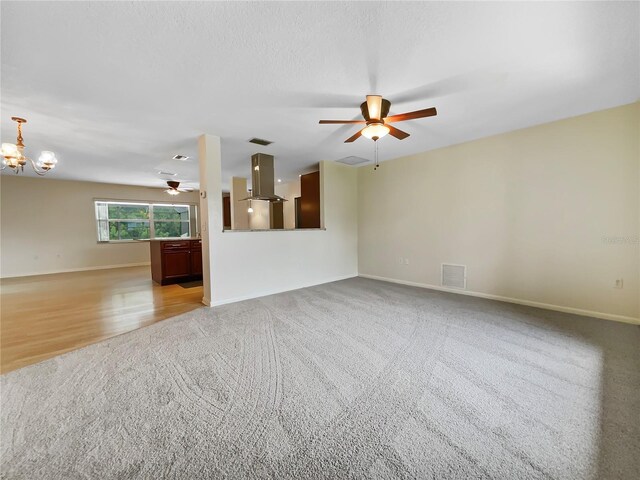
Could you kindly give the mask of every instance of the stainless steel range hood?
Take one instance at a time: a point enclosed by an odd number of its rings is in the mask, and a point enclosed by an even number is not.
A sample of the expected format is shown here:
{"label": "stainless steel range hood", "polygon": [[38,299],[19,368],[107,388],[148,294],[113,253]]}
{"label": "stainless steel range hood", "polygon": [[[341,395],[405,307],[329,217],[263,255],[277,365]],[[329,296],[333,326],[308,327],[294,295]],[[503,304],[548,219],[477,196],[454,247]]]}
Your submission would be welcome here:
{"label": "stainless steel range hood", "polygon": [[257,153],[251,156],[252,195],[242,200],[259,200],[273,202],[277,202],[288,201],[284,198],[274,194],[274,156],[262,153]]}

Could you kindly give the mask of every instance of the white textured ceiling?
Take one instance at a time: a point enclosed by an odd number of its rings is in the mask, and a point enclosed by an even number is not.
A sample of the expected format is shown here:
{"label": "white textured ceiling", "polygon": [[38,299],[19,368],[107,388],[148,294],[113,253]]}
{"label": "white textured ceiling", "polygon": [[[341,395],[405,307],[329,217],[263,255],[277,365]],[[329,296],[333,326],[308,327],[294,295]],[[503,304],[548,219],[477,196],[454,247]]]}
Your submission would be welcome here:
{"label": "white textured ceiling", "polygon": [[[226,185],[232,175],[249,176],[249,156],[260,150],[276,156],[276,175],[284,180],[292,179],[321,160],[355,156],[373,158],[373,142],[362,138],[351,145],[342,143],[356,128],[317,124],[320,118],[355,118],[366,93],[379,93],[392,101],[392,114],[436,105],[439,116],[396,125],[412,135],[402,142],[388,136],[379,141],[380,159],[388,159],[631,102],[640,98],[639,3],[602,2],[492,3],[345,3],[77,2],[1,2],[2,67],[2,142],[14,141],[13,114],[30,120],[23,130],[28,152],[35,157],[42,148],[57,151],[60,166],[50,177],[161,186],[158,170],[174,171],[179,179],[197,185],[197,137],[204,132],[222,137],[223,179]],[[246,142],[254,135],[275,142],[264,148]],[[177,153],[192,156],[191,161],[177,163],[170,158]]]}

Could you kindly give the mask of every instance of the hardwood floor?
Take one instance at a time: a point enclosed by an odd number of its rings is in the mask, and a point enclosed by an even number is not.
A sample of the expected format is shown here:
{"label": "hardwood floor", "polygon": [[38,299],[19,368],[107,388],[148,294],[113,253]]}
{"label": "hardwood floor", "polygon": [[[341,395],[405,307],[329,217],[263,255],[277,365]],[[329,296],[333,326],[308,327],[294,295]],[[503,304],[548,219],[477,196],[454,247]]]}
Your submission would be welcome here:
{"label": "hardwood floor", "polygon": [[149,267],[128,267],[122,268],[5,279],[0,280],[0,372],[3,373],[130,331],[203,306],[201,302],[203,294],[202,287],[184,288],[178,285],[160,286],[152,282]]}

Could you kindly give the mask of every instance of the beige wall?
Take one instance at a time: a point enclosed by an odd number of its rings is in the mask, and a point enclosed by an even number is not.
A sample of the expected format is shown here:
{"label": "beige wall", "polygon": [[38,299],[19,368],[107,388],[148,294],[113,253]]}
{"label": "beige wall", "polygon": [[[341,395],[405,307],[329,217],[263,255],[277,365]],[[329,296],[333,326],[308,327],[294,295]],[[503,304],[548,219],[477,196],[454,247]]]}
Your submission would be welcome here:
{"label": "beige wall", "polygon": [[97,243],[94,199],[105,199],[173,202],[198,204],[198,192],[182,193],[176,198],[170,198],[162,189],[86,182],[56,180],[51,178],[33,178],[2,174],[0,178],[0,253],[1,257],[0,276],[5,277],[50,273],[118,265],[149,263],[149,244],[145,242],[102,244]]}
{"label": "beige wall", "polygon": [[249,229],[250,219],[247,211],[249,202],[245,200],[241,200],[248,197],[247,183],[247,179],[242,177],[232,177],[232,186],[230,196],[231,219],[232,223],[231,228],[237,230],[244,230]]}
{"label": "beige wall", "polygon": [[[610,317],[628,320],[639,316],[640,201],[639,180],[640,151],[639,146],[640,106],[634,104],[542,125],[383,163],[376,173],[370,165],[359,168],[359,273],[423,285],[439,286],[441,262],[467,265],[467,289],[473,292],[605,314]],[[613,284],[618,277],[624,279],[624,288],[616,289]],[[400,258],[407,259],[409,264],[400,264]]]}

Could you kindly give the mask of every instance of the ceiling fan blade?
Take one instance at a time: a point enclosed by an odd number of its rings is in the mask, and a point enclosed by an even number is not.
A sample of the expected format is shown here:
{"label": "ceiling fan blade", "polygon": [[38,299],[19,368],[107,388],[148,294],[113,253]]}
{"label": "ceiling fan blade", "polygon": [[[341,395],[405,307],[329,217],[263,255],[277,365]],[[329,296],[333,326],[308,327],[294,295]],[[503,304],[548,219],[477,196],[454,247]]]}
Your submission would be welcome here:
{"label": "ceiling fan blade", "polygon": [[382,96],[378,95],[367,95],[366,98],[367,108],[370,121],[371,120],[380,120],[382,111]]}
{"label": "ceiling fan blade", "polygon": [[397,122],[415,119],[420,118],[428,117],[438,115],[435,107],[430,108],[401,114],[393,115],[384,119],[385,123]]}
{"label": "ceiling fan blade", "polygon": [[362,134],[362,131],[360,130],[357,132],[352,136],[346,140],[345,141],[344,143],[350,143],[354,141],[359,138]]}
{"label": "ceiling fan blade", "polygon": [[320,119],[319,124],[361,124],[366,122],[363,120],[321,120]]}
{"label": "ceiling fan blade", "polygon": [[389,129],[389,134],[396,138],[400,140],[407,138],[410,134],[405,132],[390,125],[386,124],[386,125]]}

